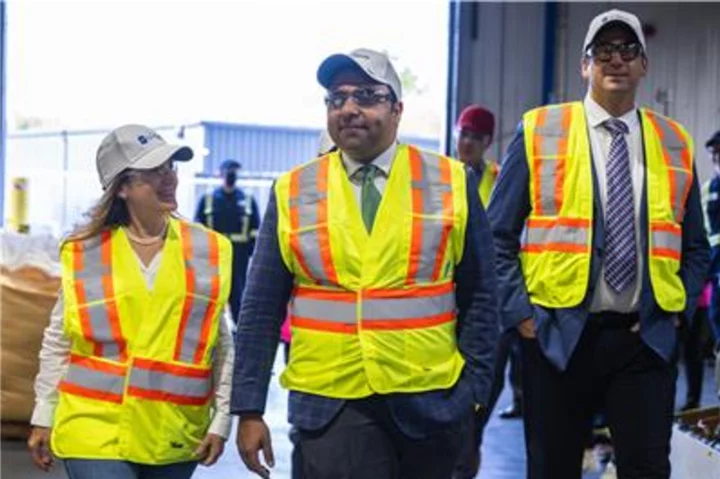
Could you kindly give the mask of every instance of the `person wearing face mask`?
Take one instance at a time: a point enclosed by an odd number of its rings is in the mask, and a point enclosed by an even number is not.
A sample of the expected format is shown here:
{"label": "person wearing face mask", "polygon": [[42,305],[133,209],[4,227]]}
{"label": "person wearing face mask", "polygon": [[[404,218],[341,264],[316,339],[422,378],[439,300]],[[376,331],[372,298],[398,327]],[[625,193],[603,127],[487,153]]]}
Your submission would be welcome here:
{"label": "person wearing face mask", "polygon": [[255,199],[236,186],[238,172],[241,168],[240,163],[229,158],[220,164],[220,175],[223,179],[223,186],[217,188],[212,192],[204,196],[198,203],[195,216],[195,221],[203,224],[209,228],[227,236],[233,244],[233,269],[232,284],[229,302],[233,323],[237,324],[246,278],[249,261],[255,247],[255,243],[259,227],[259,211]]}
{"label": "person wearing face mask", "polygon": [[238,327],[231,413],[241,416],[236,445],[247,468],[267,479],[274,461],[269,430],[263,418],[273,359],[276,354],[281,324],[289,304],[292,341],[289,362],[280,379],[289,391],[289,420],[297,431],[305,477],[316,479],[357,478],[393,479],[399,477],[430,479],[450,477],[458,456],[464,420],[475,406],[487,404],[493,369],[493,353],[498,332],[493,246],[489,226],[479,199],[477,178],[459,162],[397,141],[397,133],[403,110],[401,81],[387,55],[367,48],[331,56],[321,63],[316,76],[326,90],[327,128],[337,149],[281,175],[273,187],[259,236]]}
{"label": "person wearing face mask", "polygon": [[635,104],[638,88],[649,67],[648,50],[640,21],[634,14],[614,9],[602,13],[592,20],[581,48],[581,73],[588,86],[584,101],[544,106],[527,112],[507,150],[488,211],[497,250],[497,273],[500,283],[501,313],[505,329],[515,328],[520,335],[523,400],[528,476],[535,479],[580,478],[584,441],[591,429],[593,413],[601,409],[607,414],[619,478],[667,479],[670,475],[669,454],[675,395],[675,356],[680,330],[691,323],[709,266],[709,249],[703,226],[703,217],[691,137],[677,121]]}
{"label": "person wearing face mask", "polygon": [[197,224],[184,221],[177,214],[175,161],[189,161],[193,155],[191,148],[167,144],[156,132],[142,125],[124,125],[107,134],[98,149],[96,163],[104,194],[88,214],[87,222],[77,227],[61,245],[62,287],[41,347],[40,369],[35,382],[36,402],[28,446],[36,466],[48,472],[58,456],[72,479],[150,479],[157,478],[190,479],[199,461],[211,466],[221,454],[231,428],[229,405],[231,367],[233,360],[232,338],[221,316],[230,288],[231,244],[225,237]]}

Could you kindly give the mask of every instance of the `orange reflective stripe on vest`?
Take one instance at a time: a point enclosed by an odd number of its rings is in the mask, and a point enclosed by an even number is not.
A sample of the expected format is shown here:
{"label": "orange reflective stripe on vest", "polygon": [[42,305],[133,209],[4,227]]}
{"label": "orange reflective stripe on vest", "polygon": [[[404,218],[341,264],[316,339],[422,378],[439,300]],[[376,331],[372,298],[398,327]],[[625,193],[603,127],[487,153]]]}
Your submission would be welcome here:
{"label": "orange reflective stripe on vest", "polygon": [[94,355],[122,362],[127,359],[126,344],[122,335],[115,297],[112,275],[112,243],[110,237],[111,233],[107,231],[101,234],[99,245],[90,241],[73,243],[74,276],[73,280],[75,293],[77,298],[79,316],[85,338],[94,343]]}
{"label": "orange reflective stripe on vest", "polygon": [[[412,233],[407,284],[414,284],[420,282],[435,282],[440,277],[442,265],[448,243],[447,239],[453,227],[453,198],[449,160],[445,157],[425,155],[413,147],[409,147],[410,163],[412,179]],[[429,215],[442,217],[442,229],[437,228],[437,218],[428,218]]]}
{"label": "orange reflective stripe on vest", "polygon": [[212,232],[198,228],[191,228],[187,223],[181,222],[180,227],[184,249],[185,270],[187,289],[187,293],[177,338],[174,356],[174,360],[195,363],[200,363],[207,348],[212,323],[217,308],[222,306],[218,304],[220,284],[218,257],[219,253],[218,238]]}
{"label": "orange reflective stripe on vest", "polygon": [[429,327],[455,320],[455,297],[452,282],[437,286],[415,287],[400,289],[367,290],[356,293],[340,291],[321,291],[305,287],[297,287],[290,308],[291,324],[296,327],[325,331],[345,333],[357,333],[358,325],[363,329],[412,329]]}
{"label": "orange reflective stripe on vest", "polygon": [[661,140],[662,152],[668,171],[670,188],[671,202],[676,222],[681,223],[684,216],[685,199],[687,198],[692,182],[691,152],[676,124],[656,115],[650,111],[646,111],[647,117]]}
{"label": "orange reflective stripe on vest", "polygon": [[[290,238],[290,246],[300,266],[308,277],[312,278],[319,284],[337,284],[337,277],[330,251],[330,243],[328,231],[326,226],[328,217],[327,188],[327,180],[329,161],[330,157],[326,156],[305,168],[292,172],[290,182],[290,219],[293,232]],[[310,234],[299,235],[299,230],[318,225],[323,225]]]}
{"label": "orange reflective stripe on vest", "polygon": [[535,169],[538,173],[533,176],[534,185],[532,198],[534,215],[539,216],[546,215],[550,216],[557,215],[561,210],[564,197],[563,192],[565,169],[568,147],[568,134],[572,118],[572,108],[569,104],[560,108],[542,109],[538,115],[537,124],[533,141],[533,146],[535,154]]}
{"label": "orange reflective stripe on vest", "polygon": [[587,219],[557,217],[559,218],[529,218],[526,223],[526,240],[521,248],[523,252],[534,252],[551,251],[571,253],[586,253],[591,225],[591,221]]}
{"label": "orange reflective stripe on vest", "polygon": [[89,398],[117,403],[122,403],[125,383],[126,367],[107,363],[94,358],[71,354],[67,374],[58,387],[59,391]]}
{"label": "orange reflective stripe on vest", "polygon": [[212,384],[211,369],[198,369],[151,360],[136,358],[133,362],[130,374],[128,389],[128,395],[147,399],[164,401],[184,405],[204,405],[209,401],[212,394]]}

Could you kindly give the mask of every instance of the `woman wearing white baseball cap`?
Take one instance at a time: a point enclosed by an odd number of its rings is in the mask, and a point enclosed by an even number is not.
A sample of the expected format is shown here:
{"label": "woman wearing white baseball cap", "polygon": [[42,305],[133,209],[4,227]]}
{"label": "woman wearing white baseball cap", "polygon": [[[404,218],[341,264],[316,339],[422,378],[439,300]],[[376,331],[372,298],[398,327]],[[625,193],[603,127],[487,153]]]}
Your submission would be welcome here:
{"label": "woman wearing white baseball cap", "polygon": [[177,179],[173,163],[192,159],[191,148],[167,144],[153,129],[138,125],[126,125],[112,131],[102,142],[97,153],[97,167],[104,194],[88,214],[88,222],[78,227],[61,245],[62,290],[44,337],[36,386],[36,405],[31,422],[33,427],[28,443],[35,465],[46,471],[54,464],[53,456],[61,457],[70,479],[111,479],[190,478],[199,461],[208,466],[218,460],[230,431],[229,398],[233,359],[232,340],[221,316],[230,290],[231,245],[227,239],[199,225],[186,222],[175,213]]}

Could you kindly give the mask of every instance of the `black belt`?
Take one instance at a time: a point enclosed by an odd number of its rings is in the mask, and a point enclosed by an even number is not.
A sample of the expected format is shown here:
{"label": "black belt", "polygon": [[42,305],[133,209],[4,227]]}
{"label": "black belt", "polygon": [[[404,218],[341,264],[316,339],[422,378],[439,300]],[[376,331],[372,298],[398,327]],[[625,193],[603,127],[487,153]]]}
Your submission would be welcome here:
{"label": "black belt", "polygon": [[588,317],[589,321],[602,327],[613,328],[630,328],[640,321],[639,313],[636,312],[632,313],[621,313],[609,311],[604,311],[597,313],[590,313]]}

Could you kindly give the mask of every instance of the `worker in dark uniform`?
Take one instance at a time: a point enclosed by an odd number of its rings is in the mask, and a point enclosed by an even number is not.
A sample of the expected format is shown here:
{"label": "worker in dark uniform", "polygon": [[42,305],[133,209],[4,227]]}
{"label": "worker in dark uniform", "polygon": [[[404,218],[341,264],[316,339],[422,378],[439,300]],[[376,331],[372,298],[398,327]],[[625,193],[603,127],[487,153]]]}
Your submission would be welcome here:
{"label": "worker in dark uniform", "polygon": [[220,165],[220,174],[224,180],[223,186],[218,188],[202,197],[198,204],[195,216],[195,221],[204,224],[209,228],[225,235],[231,240],[233,248],[233,259],[232,286],[229,300],[233,323],[237,323],[249,260],[253,252],[259,226],[259,213],[256,201],[241,189],[236,187],[237,173],[241,167],[240,163],[234,160],[228,159]]}

